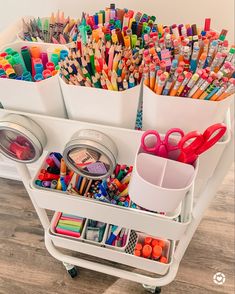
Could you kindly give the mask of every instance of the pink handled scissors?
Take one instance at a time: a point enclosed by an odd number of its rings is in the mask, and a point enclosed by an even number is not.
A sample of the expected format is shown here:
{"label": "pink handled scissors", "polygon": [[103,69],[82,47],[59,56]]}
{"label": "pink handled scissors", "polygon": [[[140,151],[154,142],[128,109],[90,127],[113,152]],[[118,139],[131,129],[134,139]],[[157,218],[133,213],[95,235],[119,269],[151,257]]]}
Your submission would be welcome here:
{"label": "pink handled scissors", "polygon": [[[167,131],[164,139],[161,139],[160,135],[157,131],[153,130],[149,130],[145,132],[142,136],[141,141],[141,146],[145,152],[152,153],[161,157],[168,158],[168,153],[175,150],[179,149],[178,142],[174,144],[170,142],[169,138],[173,133],[175,134],[179,134],[181,138],[181,141],[184,136],[184,132],[181,129],[177,128],[173,128]],[[155,136],[156,140],[153,147],[149,147],[146,139],[150,136],[151,135]]]}
{"label": "pink handled scissors", "polygon": [[[226,130],[227,129],[225,124],[219,123],[211,126],[207,128],[203,134],[202,134],[197,131],[193,131],[184,136],[181,140],[178,145],[181,152],[177,160],[186,163],[191,164],[199,157],[197,156],[201,154],[210,148],[225,134]],[[189,140],[191,140],[194,139],[193,141],[189,142]]]}

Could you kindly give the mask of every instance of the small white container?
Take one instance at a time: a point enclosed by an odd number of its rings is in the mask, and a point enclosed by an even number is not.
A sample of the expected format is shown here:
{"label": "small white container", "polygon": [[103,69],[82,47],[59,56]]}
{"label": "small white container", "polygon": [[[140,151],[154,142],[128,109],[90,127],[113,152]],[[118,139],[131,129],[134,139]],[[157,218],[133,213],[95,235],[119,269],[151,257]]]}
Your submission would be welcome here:
{"label": "small white container", "polygon": [[[127,236],[125,245],[121,247],[110,245],[105,243],[104,246],[107,248],[114,249],[112,250],[122,251],[124,252],[129,242],[131,231],[132,230],[127,230]],[[109,236],[108,237],[108,233],[110,229],[110,227],[113,225],[109,225],[108,228],[108,230],[106,236],[105,242],[106,242]]]}
{"label": "small white container", "polygon": [[84,231],[85,225],[87,221],[87,219],[84,219],[84,222],[80,237],[75,237],[62,234],[57,233],[56,231],[56,227],[59,220],[62,214],[61,212],[55,212],[55,213],[51,221],[50,228],[50,230],[52,233],[54,235],[67,238],[70,239],[76,240],[83,241]]}
{"label": "small white container", "polygon": [[99,246],[104,246],[105,240],[106,240],[109,226],[108,224],[105,224],[105,229],[102,240],[99,242],[95,242],[97,241],[90,240],[86,238],[86,233],[88,225],[88,223],[89,219],[87,219],[85,224],[84,229],[82,236],[82,238],[84,242]]}
{"label": "small white container", "polygon": [[105,124],[112,126],[134,129],[135,124],[141,86],[139,85],[124,91],[113,91],[82,86],[70,85],[66,84],[60,77],[60,83],[69,119],[71,119],[101,124]]}
{"label": "small white container", "polygon": [[143,130],[154,129],[161,133],[165,133],[172,128],[181,128],[185,132],[189,132],[197,129],[199,132],[203,132],[210,126],[216,123],[219,123],[224,121],[226,113],[232,102],[234,97],[233,95],[221,101],[211,101],[189,98],[158,95],[146,86],[144,84],[143,89]]}
{"label": "small white container", "polygon": [[135,162],[129,186],[129,195],[131,200],[138,205],[148,210],[170,212],[175,210],[179,205],[193,184],[194,179],[196,175],[196,169],[191,165],[145,153],[138,153]]}
{"label": "small white container", "polygon": [[[66,111],[63,98],[58,79],[59,77],[59,72],[56,75],[44,80],[37,82],[33,82],[10,79],[0,79],[0,101],[3,107],[3,108],[13,110],[34,113],[64,118],[68,117]],[[1,48],[0,51],[4,51],[6,48],[10,47],[20,52],[21,47],[26,46],[31,47],[37,45],[41,47],[43,51],[47,52],[49,56],[55,48],[58,48],[66,50],[67,48],[62,45],[58,45],[42,43],[24,42],[15,42],[7,45]]]}
{"label": "small white container", "polygon": [[[167,264],[171,263],[172,259],[171,261],[170,251],[171,243],[169,240],[160,238],[158,237],[152,237],[153,239],[161,240],[165,242],[165,244],[162,254],[162,256],[166,257],[168,261]],[[144,244],[144,241],[147,236],[150,237],[152,236],[150,236],[139,232],[136,232],[137,236],[136,244],[139,243]],[[159,261],[155,261],[155,262],[159,262],[160,263]]]}

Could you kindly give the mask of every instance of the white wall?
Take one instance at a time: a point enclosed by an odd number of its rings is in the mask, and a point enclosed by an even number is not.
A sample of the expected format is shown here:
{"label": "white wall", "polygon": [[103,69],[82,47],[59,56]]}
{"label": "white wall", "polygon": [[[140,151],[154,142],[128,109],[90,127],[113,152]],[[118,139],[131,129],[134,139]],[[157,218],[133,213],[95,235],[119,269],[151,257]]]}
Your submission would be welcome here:
{"label": "white wall", "polygon": [[80,16],[82,11],[90,12],[94,12],[112,3],[116,3],[119,8],[126,7],[131,9],[143,11],[150,14],[156,15],[158,21],[166,24],[179,23],[192,23],[203,24],[206,17],[211,17],[213,28],[218,30],[225,29],[229,29],[229,39],[234,42],[234,0],[225,0],[221,1],[215,0],[138,0],[117,0],[86,0],[82,1],[78,0],[22,0],[12,0],[8,1],[4,0],[0,0],[1,4],[0,15],[0,29],[2,29],[22,16],[26,15],[45,16],[59,8],[63,10],[67,15]]}

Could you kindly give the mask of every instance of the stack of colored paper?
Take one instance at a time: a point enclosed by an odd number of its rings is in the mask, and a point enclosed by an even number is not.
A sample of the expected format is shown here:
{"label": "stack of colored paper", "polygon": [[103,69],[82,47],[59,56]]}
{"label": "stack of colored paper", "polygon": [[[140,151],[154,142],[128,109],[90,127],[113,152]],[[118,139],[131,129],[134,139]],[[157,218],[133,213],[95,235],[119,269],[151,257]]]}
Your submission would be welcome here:
{"label": "stack of colored paper", "polygon": [[59,234],[65,235],[78,238],[80,237],[82,232],[85,220],[85,219],[78,216],[62,213],[57,224],[55,228],[55,231]]}

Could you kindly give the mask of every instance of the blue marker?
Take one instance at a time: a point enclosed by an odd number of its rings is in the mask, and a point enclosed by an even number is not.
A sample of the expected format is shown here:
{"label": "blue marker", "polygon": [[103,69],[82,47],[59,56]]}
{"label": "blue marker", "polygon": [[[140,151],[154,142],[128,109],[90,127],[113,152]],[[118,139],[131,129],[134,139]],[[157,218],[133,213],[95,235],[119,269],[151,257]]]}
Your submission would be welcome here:
{"label": "blue marker", "polygon": [[133,76],[133,74],[131,74],[129,78],[129,88],[131,88],[135,86],[135,80]]}
{"label": "blue marker", "polygon": [[67,189],[67,185],[65,184],[64,177],[60,177],[61,187],[62,185],[62,191],[66,191]]}
{"label": "blue marker", "polygon": [[34,80],[37,82],[43,80],[43,77],[41,73],[37,73],[34,77]]}
{"label": "blue marker", "polygon": [[195,42],[193,47],[193,51],[190,63],[190,72],[191,70],[194,74],[197,68],[197,61],[200,48],[199,47],[198,42]]}
{"label": "blue marker", "polygon": [[106,241],[106,244],[111,245],[112,245],[113,241],[115,241],[115,240],[120,232],[121,232],[122,228],[123,227],[113,226],[112,229],[111,235],[109,237]]}

